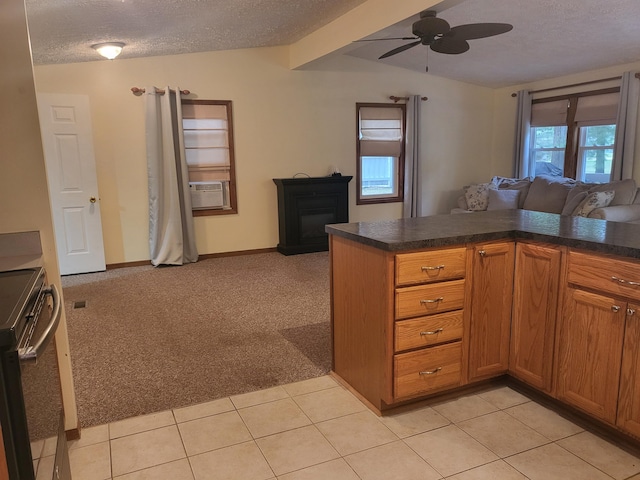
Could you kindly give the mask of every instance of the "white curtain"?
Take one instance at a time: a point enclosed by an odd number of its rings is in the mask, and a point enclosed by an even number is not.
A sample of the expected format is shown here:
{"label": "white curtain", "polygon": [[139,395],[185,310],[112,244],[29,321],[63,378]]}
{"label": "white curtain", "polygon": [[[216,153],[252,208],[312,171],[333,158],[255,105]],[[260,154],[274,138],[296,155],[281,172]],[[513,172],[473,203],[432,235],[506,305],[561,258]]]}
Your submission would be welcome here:
{"label": "white curtain", "polygon": [[179,265],[198,261],[198,256],[195,241],[191,201],[188,180],[188,171],[185,159],[180,92],[179,87],[172,91],[167,85],[164,94],[156,93],[156,87],[145,88],[146,118],[146,136],[149,198],[149,237],[151,262],[154,266],[163,265]]}
{"label": "white curtain", "polygon": [[632,178],[635,151],[636,131],[638,112],[638,105],[640,94],[640,83],[635,77],[635,72],[625,72],[622,77],[616,124],[616,143],[614,153],[612,179],[616,180]]}
{"label": "white curtain", "polygon": [[522,178],[531,176],[535,173],[530,163],[529,154],[529,136],[531,117],[532,96],[528,90],[520,90],[517,95],[516,129],[515,136],[514,161],[515,167],[515,174],[516,178]]}
{"label": "white curtain", "polygon": [[421,183],[420,158],[421,106],[422,101],[420,95],[410,95],[407,106],[405,157],[404,199],[403,204],[403,217],[406,218],[421,216],[421,196],[420,187]]}

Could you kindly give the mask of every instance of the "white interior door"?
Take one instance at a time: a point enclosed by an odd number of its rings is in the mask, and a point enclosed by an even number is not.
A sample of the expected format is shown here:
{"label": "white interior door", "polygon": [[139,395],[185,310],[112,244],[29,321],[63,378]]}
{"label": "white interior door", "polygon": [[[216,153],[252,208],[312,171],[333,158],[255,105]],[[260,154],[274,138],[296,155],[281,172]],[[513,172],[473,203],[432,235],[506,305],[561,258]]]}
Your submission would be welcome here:
{"label": "white interior door", "polygon": [[100,271],[105,270],[105,262],[99,199],[88,96],[82,95],[54,94],[38,94],[38,107],[55,233],[60,271],[61,275]]}

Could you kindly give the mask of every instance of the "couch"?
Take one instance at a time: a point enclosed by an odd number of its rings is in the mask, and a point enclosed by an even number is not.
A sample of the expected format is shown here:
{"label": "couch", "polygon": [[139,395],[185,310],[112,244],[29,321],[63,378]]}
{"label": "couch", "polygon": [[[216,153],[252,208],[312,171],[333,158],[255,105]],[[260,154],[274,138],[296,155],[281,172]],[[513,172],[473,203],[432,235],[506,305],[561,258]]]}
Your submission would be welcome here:
{"label": "couch", "polygon": [[450,213],[471,213],[476,211],[519,208],[529,210],[601,219],[611,221],[640,223],[640,198],[639,189],[633,179],[627,179],[601,184],[585,183],[568,178],[546,175],[540,175],[533,178],[524,178],[520,179],[495,176],[490,182],[465,186],[462,194],[458,199],[457,208],[452,209]]}

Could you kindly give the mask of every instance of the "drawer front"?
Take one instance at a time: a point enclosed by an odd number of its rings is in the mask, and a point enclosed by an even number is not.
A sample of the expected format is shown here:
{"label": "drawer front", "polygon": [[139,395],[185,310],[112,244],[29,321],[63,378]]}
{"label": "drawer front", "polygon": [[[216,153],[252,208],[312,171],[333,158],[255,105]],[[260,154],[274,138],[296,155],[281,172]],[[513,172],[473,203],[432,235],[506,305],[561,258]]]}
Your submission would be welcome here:
{"label": "drawer front", "polygon": [[396,255],[396,285],[406,285],[461,278],[465,278],[466,254],[466,249],[461,248],[456,249],[436,250],[432,251],[403,254]]}
{"label": "drawer front", "polygon": [[422,347],[430,346],[461,339],[463,334],[463,310],[431,316],[401,321],[395,323],[395,352]]}
{"label": "drawer front", "polygon": [[455,280],[455,281],[401,288],[396,290],[396,319],[401,319],[434,314],[461,309],[464,301],[464,280]]}
{"label": "drawer front", "polygon": [[614,260],[604,257],[571,251],[569,255],[569,272],[568,279],[570,283],[593,289],[610,294],[628,297],[635,299],[640,299],[640,264],[621,260]]}
{"label": "drawer front", "polygon": [[462,354],[461,342],[429,348],[407,353],[394,355],[394,398],[401,398],[414,396],[447,387],[454,387],[460,385],[462,366],[461,360]]}

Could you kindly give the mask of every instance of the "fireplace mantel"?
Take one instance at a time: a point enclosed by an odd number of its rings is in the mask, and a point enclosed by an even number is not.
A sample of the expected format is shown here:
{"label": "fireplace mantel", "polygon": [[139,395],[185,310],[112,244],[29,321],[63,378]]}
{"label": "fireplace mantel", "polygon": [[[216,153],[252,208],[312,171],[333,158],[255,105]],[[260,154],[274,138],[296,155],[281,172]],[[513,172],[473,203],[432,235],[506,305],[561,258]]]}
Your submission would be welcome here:
{"label": "fireplace mantel", "polygon": [[348,201],[348,184],[352,176],[330,176],[328,177],[315,177],[272,179],[277,186],[278,202],[279,234],[279,243],[276,249],[281,253],[287,255],[324,251],[328,250],[328,237],[324,228],[326,224],[349,223]]}

